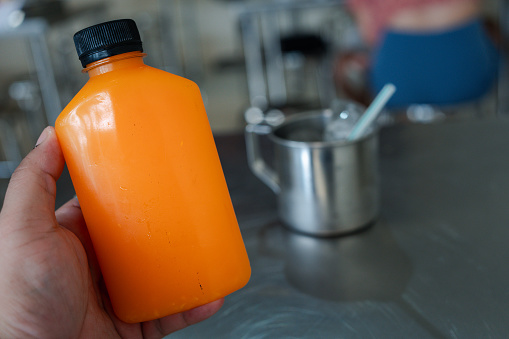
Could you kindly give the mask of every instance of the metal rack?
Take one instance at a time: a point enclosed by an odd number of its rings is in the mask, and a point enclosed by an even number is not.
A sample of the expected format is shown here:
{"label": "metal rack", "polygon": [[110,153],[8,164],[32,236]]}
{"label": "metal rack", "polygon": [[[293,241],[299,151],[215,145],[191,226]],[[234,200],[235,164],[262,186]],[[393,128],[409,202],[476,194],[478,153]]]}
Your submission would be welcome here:
{"label": "metal rack", "polygon": [[[329,8],[342,10],[345,0],[286,1],[280,0],[263,0],[259,1],[237,1],[231,3],[232,8],[236,13],[240,23],[247,75],[250,106],[265,110],[274,107],[283,106],[289,104],[288,86],[285,71],[284,51],[281,44],[284,38],[278,19],[281,13],[290,14],[294,19],[306,11],[319,8]],[[332,79],[327,79],[329,69],[323,64],[318,63],[318,70],[317,89],[322,105],[328,104],[333,97]],[[320,57],[325,60],[327,56],[324,52]],[[317,39],[324,38],[318,35]],[[325,45],[328,41],[323,41]]]}
{"label": "metal rack", "polygon": [[[41,128],[41,119],[46,120],[44,125],[50,124],[53,125],[62,108],[59,94],[56,83],[52,64],[46,40],[46,34],[48,30],[48,24],[42,17],[26,20],[16,28],[4,27],[0,30],[0,39],[10,38],[23,39],[28,42],[33,63],[44,110],[44,117],[40,117],[40,112],[27,112],[27,117],[31,139],[36,140]],[[6,159],[0,162],[0,178],[8,178],[21,160],[22,156],[19,145],[12,130],[13,128],[8,121],[1,121],[0,126],[1,142],[4,155]]]}

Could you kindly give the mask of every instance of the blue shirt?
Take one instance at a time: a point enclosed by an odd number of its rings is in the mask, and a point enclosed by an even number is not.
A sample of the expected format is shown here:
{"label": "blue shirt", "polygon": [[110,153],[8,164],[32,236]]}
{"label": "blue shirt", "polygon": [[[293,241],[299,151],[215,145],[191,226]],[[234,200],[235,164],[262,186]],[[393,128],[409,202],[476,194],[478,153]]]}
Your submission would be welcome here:
{"label": "blue shirt", "polygon": [[498,74],[499,53],[484,29],[482,23],[478,19],[447,31],[428,33],[422,33],[387,31],[383,40],[379,47],[375,52],[369,80],[372,92],[376,93],[387,83],[392,82],[398,90],[386,106],[390,108],[404,107],[413,104],[424,104],[447,105],[461,103],[475,100],[481,97],[491,89]]}

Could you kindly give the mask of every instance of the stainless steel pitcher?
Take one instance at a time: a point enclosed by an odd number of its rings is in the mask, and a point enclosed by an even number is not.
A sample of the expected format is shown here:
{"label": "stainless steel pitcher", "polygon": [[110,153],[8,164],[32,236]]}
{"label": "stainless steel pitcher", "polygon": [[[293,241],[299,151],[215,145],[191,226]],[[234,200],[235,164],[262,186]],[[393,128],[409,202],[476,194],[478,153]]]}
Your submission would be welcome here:
{"label": "stainless steel pitcher", "polygon": [[[325,128],[333,118],[329,110],[304,113],[289,118],[281,125],[271,130],[269,126],[251,125],[246,126],[246,145],[249,164],[253,173],[275,192],[278,198],[278,211],[281,221],[292,229],[308,234],[319,236],[333,236],[352,232],[368,225],[376,219],[379,211],[378,145],[376,129],[355,142],[341,141],[321,141]],[[274,168],[270,167],[262,157],[259,137],[265,132],[269,132],[268,136],[274,149]]]}

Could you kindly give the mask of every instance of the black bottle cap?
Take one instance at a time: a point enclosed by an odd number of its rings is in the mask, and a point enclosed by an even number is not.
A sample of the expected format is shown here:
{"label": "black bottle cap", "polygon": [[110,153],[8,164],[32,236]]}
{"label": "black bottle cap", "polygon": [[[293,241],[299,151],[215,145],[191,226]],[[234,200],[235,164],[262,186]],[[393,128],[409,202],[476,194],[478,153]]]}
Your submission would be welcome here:
{"label": "black bottle cap", "polygon": [[78,56],[84,68],[86,65],[104,58],[132,51],[143,51],[140,35],[135,22],[130,19],[122,19],[101,23],[84,29],[77,32],[73,37]]}

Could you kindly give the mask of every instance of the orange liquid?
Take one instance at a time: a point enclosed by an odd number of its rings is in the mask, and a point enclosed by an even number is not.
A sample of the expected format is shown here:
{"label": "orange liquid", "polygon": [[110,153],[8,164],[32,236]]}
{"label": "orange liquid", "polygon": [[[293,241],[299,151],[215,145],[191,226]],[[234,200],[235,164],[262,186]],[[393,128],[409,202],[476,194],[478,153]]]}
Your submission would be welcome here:
{"label": "orange liquid", "polygon": [[146,321],[186,310],[216,300],[241,288],[248,282],[251,270],[198,87],[191,81],[145,65],[140,52],[131,52],[100,60],[88,66],[89,81],[62,112],[56,122],[56,131],[92,240],[115,312],[120,319],[126,322]]}

